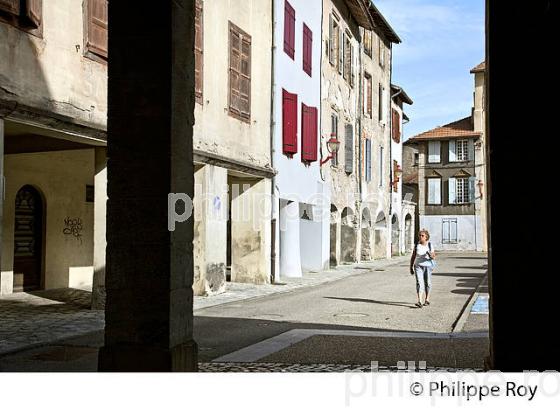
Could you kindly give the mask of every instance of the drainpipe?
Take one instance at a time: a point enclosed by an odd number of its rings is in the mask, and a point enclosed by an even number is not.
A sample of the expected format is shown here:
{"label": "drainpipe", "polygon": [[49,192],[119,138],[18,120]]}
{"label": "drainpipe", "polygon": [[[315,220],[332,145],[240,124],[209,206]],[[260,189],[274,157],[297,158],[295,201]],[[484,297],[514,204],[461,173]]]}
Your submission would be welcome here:
{"label": "drainpipe", "polygon": [[[363,80],[362,76],[363,74],[362,47],[363,43],[361,40],[358,44],[358,53],[359,57],[358,62],[358,76],[357,76],[359,84],[358,87],[358,113],[357,117],[358,121],[358,149],[359,147],[358,156],[359,160],[358,162],[359,166],[358,175],[359,186],[360,202],[360,209],[362,202],[362,194],[363,190],[362,185],[362,126],[363,104],[363,100],[362,96],[363,90]],[[361,215],[360,218],[361,221]]]}
{"label": "drainpipe", "polygon": [[[276,30],[275,13],[275,6],[276,0],[272,0],[272,9],[271,13],[272,33],[271,62],[271,101],[270,124],[270,159],[271,167],[274,171],[275,139],[275,71],[275,54],[276,50],[275,41]],[[279,239],[279,209],[277,209],[277,199],[279,199],[279,194],[276,198],[276,191],[279,191],[276,186],[276,178],[274,174],[272,177],[271,208],[272,216],[276,217],[275,232],[272,232],[275,238],[271,238],[271,243],[274,244],[274,249],[271,249],[273,258],[271,258],[271,283],[278,283],[279,272],[276,272],[276,259],[278,256],[276,249],[279,245],[279,241],[275,241],[277,236]]]}

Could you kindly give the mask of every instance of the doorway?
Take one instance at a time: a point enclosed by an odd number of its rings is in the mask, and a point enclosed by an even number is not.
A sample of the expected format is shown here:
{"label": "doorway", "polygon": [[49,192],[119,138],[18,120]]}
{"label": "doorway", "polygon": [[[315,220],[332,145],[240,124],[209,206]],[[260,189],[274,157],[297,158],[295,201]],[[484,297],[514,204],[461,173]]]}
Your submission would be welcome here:
{"label": "doorway", "polygon": [[16,196],[15,205],[14,244],[14,291],[29,291],[42,289],[43,224],[43,202],[40,194],[34,187],[27,185],[19,190]]}

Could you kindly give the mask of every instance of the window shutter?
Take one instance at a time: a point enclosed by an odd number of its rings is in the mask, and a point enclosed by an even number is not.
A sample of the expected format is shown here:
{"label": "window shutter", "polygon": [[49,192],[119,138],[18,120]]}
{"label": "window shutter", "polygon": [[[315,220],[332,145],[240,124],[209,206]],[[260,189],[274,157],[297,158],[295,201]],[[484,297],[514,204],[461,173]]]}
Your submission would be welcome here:
{"label": "window shutter", "polygon": [[87,49],[92,52],[103,57],[107,58],[108,54],[108,13],[107,0],[88,0],[88,34]]}
{"label": "window shutter", "polygon": [[384,149],[383,147],[380,147],[379,154],[379,185],[380,187],[383,186],[384,178],[384,157],[383,153]]}
{"label": "window shutter", "polygon": [[335,55],[335,48],[334,27],[334,23],[332,14],[330,14],[329,17],[329,48],[328,46],[329,54],[329,61],[331,65],[334,65],[336,56]]}
{"label": "window shutter", "polygon": [[20,0],[0,0],[0,10],[7,12],[16,16],[20,14]]}
{"label": "window shutter", "polygon": [[195,18],[195,93],[196,101],[202,104],[203,94],[203,0],[196,0],[195,9],[196,7]]}
{"label": "window shutter", "polygon": [[383,105],[382,100],[382,87],[381,83],[379,83],[378,88],[378,121],[381,122],[382,122],[382,109]]}
{"label": "window shutter", "polygon": [[450,220],[443,220],[442,223],[442,242],[445,243],[449,243],[450,241]]}
{"label": "window shutter", "polygon": [[458,241],[458,226],[457,219],[454,219],[449,221],[449,230],[450,230],[449,234],[449,238],[450,242],[455,243],[459,242]]}
{"label": "window shutter", "polygon": [[309,107],[302,103],[302,161],[312,162],[317,160],[317,118],[317,108]]}
{"label": "window shutter", "polygon": [[244,35],[242,37],[240,80],[240,111],[242,116],[246,119],[250,119],[251,89],[251,38]]}
{"label": "window shutter", "polygon": [[241,35],[230,26],[230,77],[229,88],[230,86],[229,95],[230,95],[229,102],[229,108],[232,113],[240,115],[239,107],[240,89],[240,76],[239,69],[241,58]]}
{"label": "window shutter", "polygon": [[457,161],[457,147],[456,140],[449,140],[449,160],[450,162],[454,162]]}
{"label": "window shutter", "polygon": [[440,141],[429,141],[429,155],[428,162],[431,163],[436,163],[440,162],[440,152],[441,150]]}
{"label": "window shutter", "polygon": [[283,89],[283,153],[291,156],[295,153],[297,153],[297,95],[290,93]]}
{"label": "window shutter", "polygon": [[350,124],[346,124],[345,129],[345,172],[350,174],[353,173],[354,157],[354,143],[353,126]]}
{"label": "window shutter", "polygon": [[[338,140],[338,117],[335,115],[331,115],[331,135],[336,137]],[[338,152],[334,152],[332,156],[331,164],[334,166],[338,166]]]}
{"label": "window shutter", "polygon": [[468,140],[468,156],[467,160],[470,161],[474,161],[475,157],[474,156],[474,141],[472,138]]}
{"label": "window shutter", "polygon": [[366,168],[365,173],[366,177],[366,181],[369,182],[371,181],[371,142],[370,138],[365,140],[366,144],[365,146],[366,164]]}
{"label": "window shutter", "polygon": [[449,204],[456,204],[456,199],[457,183],[456,178],[449,178],[448,183],[448,196]]}
{"label": "window shutter", "polygon": [[295,53],[295,10],[286,0],[285,5],[284,33],[284,50],[293,60]]}
{"label": "window shutter", "polygon": [[367,80],[367,112],[370,118],[372,117],[372,80],[371,75]]}
{"label": "window shutter", "polygon": [[40,26],[42,17],[42,0],[27,0],[25,3],[25,16],[32,25],[37,28]]}
{"label": "window shutter", "polygon": [[401,133],[400,126],[400,114],[394,108],[392,111],[392,129],[393,139],[396,143],[400,143],[400,137]]}
{"label": "window shutter", "polygon": [[439,178],[429,178],[428,181],[428,204],[437,205],[441,204],[441,182]]}
{"label": "window shutter", "polygon": [[303,70],[310,76],[312,76],[312,33],[308,26],[304,24],[303,27]]}
{"label": "window shutter", "polygon": [[476,199],[475,196],[475,177],[469,177],[468,181],[469,183],[468,190],[469,188],[469,201],[470,203],[474,203]]}
{"label": "window shutter", "polygon": [[339,26],[338,47],[338,54],[339,61],[338,66],[338,70],[340,74],[343,74],[344,60],[344,51],[345,45],[343,39],[344,41],[344,36],[342,31]]}

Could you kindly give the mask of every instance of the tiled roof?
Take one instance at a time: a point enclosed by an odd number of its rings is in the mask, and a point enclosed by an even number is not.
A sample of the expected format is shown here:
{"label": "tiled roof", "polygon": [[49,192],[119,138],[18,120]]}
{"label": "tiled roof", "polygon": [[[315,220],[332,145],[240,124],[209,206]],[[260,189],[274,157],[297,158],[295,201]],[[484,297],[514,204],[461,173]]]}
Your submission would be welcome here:
{"label": "tiled roof", "polygon": [[470,73],[476,73],[485,71],[485,61],[484,61],[478,65],[472,69],[471,69]]}
{"label": "tiled roof", "polygon": [[481,136],[481,132],[475,132],[473,125],[472,116],[470,116],[448,124],[425,132],[411,138],[408,141],[412,142],[424,140],[445,139],[467,137],[477,137]]}

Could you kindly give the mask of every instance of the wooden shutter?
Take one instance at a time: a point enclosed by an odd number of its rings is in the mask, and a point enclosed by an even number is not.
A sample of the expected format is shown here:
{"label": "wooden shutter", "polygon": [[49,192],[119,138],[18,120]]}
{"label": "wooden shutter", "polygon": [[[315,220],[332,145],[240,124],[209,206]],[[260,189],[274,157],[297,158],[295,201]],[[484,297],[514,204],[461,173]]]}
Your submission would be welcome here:
{"label": "wooden shutter", "polygon": [[88,0],[88,35],[86,47],[91,52],[105,58],[108,58],[108,13],[107,0]]}
{"label": "wooden shutter", "polygon": [[393,139],[396,143],[400,143],[401,130],[400,129],[400,115],[398,111],[394,109],[392,111],[392,127]]}
{"label": "wooden shutter", "polygon": [[318,116],[317,114],[318,110],[314,107],[309,107],[302,103],[302,161],[313,162],[317,160],[317,145],[318,141],[317,136],[317,131],[318,127],[317,124]]}
{"label": "wooden shutter", "polygon": [[196,102],[202,104],[203,98],[203,56],[204,52],[203,41],[203,0],[196,0],[195,7],[196,8],[195,15],[195,94]]}
{"label": "wooden shutter", "polygon": [[342,30],[339,25],[338,32],[338,48],[337,46],[338,54],[338,70],[341,75],[343,73],[344,59],[344,37],[343,30]]}
{"label": "wooden shutter", "polygon": [[449,178],[448,183],[448,200],[450,205],[452,204],[456,204],[456,200],[457,182],[456,178]]}
{"label": "wooden shutter", "polygon": [[284,32],[284,50],[293,60],[295,53],[295,9],[290,5],[288,1],[285,1]]}
{"label": "wooden shutter", "polygon": [[442,222],[442,242],[445,243],[449,243],[450,241],[450,220],[446,219],[445,218]]}
{"label": "wooden shutter", "polygon": [[457,147],[456,140],[452,140],[454,139],[450,140],[449,141],[449,150],[448,148],[449,156],[449,162],[456,162],[457,160]]}
{"label": "wooden shutter", "polygon": [[475,182],[476,178],[474,177],[469,177],[468,180],[468,186],[469,202],[471,203],[475,203],[476,198],[475,195]]}
{"label": "wooden shutter", "polygon": [[371,140],[366,138],[365,143],[365,156],[366,156],[365,160],[366,170],[365,168],[366,181],[369,182],[371,181],[371,175],[372,171],[371,166],[372,165],[371,160]]}
{"label": "wooden shutter", "polygon": [[330,64],[334,66],[336,60],[335,49],[335,42],[334,23],[334,19],[332,14],[330,14],[329,17],[329,48],[328,46],[329,54],[329,60]]}
{"label": "wooden shutter", "polygon": [[230,71],[229,110],[232,115],[249,122],[251,113],[251,50],[251,37],[236,26],[230,22]]}
{"label": "wooden shutter", "polygon": [[449,241],[453,243],[457,243],[458,241],[458,223],[457,219],[453,219],[449,221]]}
{"label": "wooden shutter", "polygon": [[345,172],[351,174],[354,170],[353,166],[354,164],[354,141],[353,126],[350,124],[346,124],[345,129]]}
{"label": "wooden shutter", "polygon": [[437,205],[441,204],[441,182],[440,178],[429,178],[428,181],[428,204]]}
{"label": "wooden shutter", "polygon": [[467,161],[473,161],[475,160],[474,155],[474,141],[472,138],[468,140],[468,156]]}
{"label": "wooden shutter", "polygon": [[305,23],[303,26],[303,70],[310,76],[312,76],[312,32]]}
{"label": "wooden shutter", "polygon": [[294,153],[297,153],[297,94],[292,94],[283,89],[283,153],[287,154],[291,157]]}
{"label": "wooden shutter", "polygon": [[17,16],[20,14],[20,0],[0,0],[0,10],[4,11]]}

